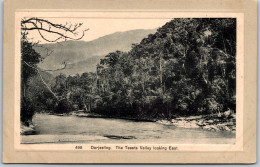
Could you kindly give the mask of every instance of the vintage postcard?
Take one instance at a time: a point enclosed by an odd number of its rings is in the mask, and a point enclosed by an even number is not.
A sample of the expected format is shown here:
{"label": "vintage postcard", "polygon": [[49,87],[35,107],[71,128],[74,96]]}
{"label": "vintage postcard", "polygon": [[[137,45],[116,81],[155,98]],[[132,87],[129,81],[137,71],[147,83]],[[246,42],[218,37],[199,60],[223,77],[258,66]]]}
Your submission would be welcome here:
{"label": "vintage postcard", "polygon": [[[205,12],[200,11],[190,12],[169,10],[125,9],[101,9],[67,10],[42,8],[41,10],[31,9],[16,9],[12,16],[14,28],[13,35],[13,49],[14,84],[12,106],[13,127],[11,131],[13,137],[9,145],[15,153],[28,155],[27,160],[12,160],[7,156],[3,159],[7,162],[45,163],[211,163],[215,162],[224,163],[238,162],[253,163],[255,155],[251,154],[243,161],[238,158],[240,153],[245,153],[248,149],[248,137],[246,133],[250,123],[253,131],[256,127],[255,120],[248,117],[249,111],[244,110],[248,104],[245,91],[248,64],[245,55],[247,49],[246,41],[246,22],[247,14],[241,10],[236,10],[227,12],[215,11]],[[211,161],[195,159],[200,153],[202,157],[208,154],[217,154]],[[158,155],[158,159],[140,158],[140,156],[149,154]],[[176,158],[182,155],[191,155],[191,161],[185,161],[184,156],[180,162]],[[69,156],[74,153],[81,154],[82,158],[73,159]],[[224,153],[237,156],[232,159],[225,159]],[[93,159],[84,159],[83,155],[97,157]],[[49,158],[50,154],[57,156],[57,160]],[[4,126],[4,136],[7,132],[7,122]],[[255,141],[255,133],[251,132],[252,141]],[[125,158],[128,153],[133,159]],[[30,159],[28,154],[32,154],[34,158]],[[256,110],[249,113],[256,115]],[[174,154],[175,160],[170,159]],[[256,49],[255,42],[252,49]],[[114,157],[109,159],[106,155]],[[5,114],[3,119],[8,119]],[[70,157],[63,161],[64,157]]]}

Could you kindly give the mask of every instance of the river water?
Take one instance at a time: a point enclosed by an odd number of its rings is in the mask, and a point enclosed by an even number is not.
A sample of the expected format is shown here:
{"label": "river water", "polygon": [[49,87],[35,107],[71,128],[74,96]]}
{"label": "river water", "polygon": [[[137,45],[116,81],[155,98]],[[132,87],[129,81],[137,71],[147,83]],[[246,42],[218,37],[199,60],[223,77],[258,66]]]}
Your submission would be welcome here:
{"label": "river water", "polygon": [[74,115],[66,116],[62,116],[43,114],[36,114],[33,119],[33,122],[36,126],[37,135],[21,135],[21,143],[33,144],[50,143],[82,143],[89,144],[87,143],[122,144],[197,144],[235,144],[235,134],[228,132],[216,132],[199,129],[192,129],[178,128],[174,126],[169,126],[153,122],[138,122],[120,119],[100,118],[92,118],[73,116]]}

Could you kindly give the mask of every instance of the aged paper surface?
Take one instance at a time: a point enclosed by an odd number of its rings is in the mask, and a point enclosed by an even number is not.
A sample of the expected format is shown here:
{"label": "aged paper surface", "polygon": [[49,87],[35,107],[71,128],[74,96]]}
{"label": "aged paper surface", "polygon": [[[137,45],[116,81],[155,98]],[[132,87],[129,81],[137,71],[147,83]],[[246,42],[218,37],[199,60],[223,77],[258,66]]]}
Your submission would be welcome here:
{"label": "aged paper surface", "polygon": [[[3,156],[4,162],[31,163],[251,163],[255,162],[256,136],[256,97],[255,93],[256,87],[256,74],[256,67],[254,59],[256,59],[255,20],[255,13],[249,12],[249,5],[256,6],[254,2],[248,3],[236,3],[232,1],[225,3],[216,2],[215,6],[196,1],[196,5],[185,8],[184,2],[176,1],[173,9],[165,8],[167,1],[159,5],[157,1],[142,1],[143,6],[142,10],[135,6],[127,8],[127,1],[120,5],[115,0],[112,4],[118,4],[110,7],[101,5],[107,5],[108,1],[96,5],[91,1],[89,7],[86,2],[80,2],[71,9],[70,2],[63,1],[65,6],[61,5],[59,9],[48,9],[52,6],[42,6],[41,9],[28,1],[30,5],[17,8],[10,2],[5,4],[5,9],[12,8],[12,18],[5,13],[5,33],[4,42],[5,46],[4,69],[4,132],[3,136],[4,144]],[[157,133],[162,133],[159,137],[151,138],[147,137],[158,128],[157,124],[118,122],[107,124],[107,120],[97,119],[98,124],[92,123],[85,126],[93,126],[94,132],[90,129],[86,132],[56,131],[52,132],[48,130],[60,126],[59,119],[63,118],[66,125],[75,117],[65,115],[49,116],[38,114],[33,117],[37,119],[38,129],[44,121],[54,119],[53,125],[49,127],[44,127],[34,135],[21,135],[20,111],[21,107],[20,95],[21,89],[21,35],[21,19],[34,17],[65,24],[65,20],[79,22],[89,19],[93,21],[92,25],[107,25],[93,33],[89,32],[89,41],[120,31],[127,31],[140,28],[149,29],[156,24],[162,26],[167,22],[175,18],[210,18],[232,18],[236,20],[236,99],[235,130],[232,135],[228,134],[223,136],[223,132],[191,131],[184,129],[172,131],[170,126],[163,125],[163,129],[157,129]],[[115,126],[109,130],[114,131],[119,126],[126,126],[122,132],[114,133],[107,132],[96,135],[93,140],[93,135],[88,136],[90,132],[95,134],[103,130],[106,126]],[[135,133],[134,129],[129,133],[123,132],[131,130],[131,126],[139,128],[144,131]],[[162,132],[172,133],[173,139],[165,137]],[[174,134],[186,134],[190,134],[189,136],[176,138]],[[14,85],[7,84],[7,72],[9,76],[8,82],[13,81]],[[33,34],[34,42],[41,38]],[[51,39],[46,35],[42,38],[47,38],[47,44]],[[7,17],[14,21],[11,23],[7,22]],[[140,140],[141,132],[144,136],[144,140]],[[6,27],[13,27],[14,33]],[[115,26],[110,26],[108,21],[112,22]],[[76,119],[79,125],[82,119]],[[131,20],[132,26],[126,20]],[[68,125],[62,127],[68,130]],[[146,125],[150,128],[140,128]],[[102,129],[95,129],[100,125]],[[117,29],[111,30],[117,25]],[[82,115],[76,113],[77,117]],[[65,135],[59,133],[70,133]],[[78,125],[79,129],[84,128]],[[162,138],[162,140],[155,139]]]}

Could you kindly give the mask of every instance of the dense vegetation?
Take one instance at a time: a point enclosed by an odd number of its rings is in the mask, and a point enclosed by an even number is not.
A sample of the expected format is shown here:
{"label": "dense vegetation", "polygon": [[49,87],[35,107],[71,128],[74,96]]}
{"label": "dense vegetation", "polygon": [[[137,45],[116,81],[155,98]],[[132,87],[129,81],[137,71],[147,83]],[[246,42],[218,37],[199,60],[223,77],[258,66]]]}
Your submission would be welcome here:
{"label": "dense vegetation", "polygon": [[56,77],[50,82],[51,88],[62,100],[58,102],[48,90],[39,89],[38,95],[34,95],[34,104],[42,103],[40,110],[46,110],[54,111],[58,113],[69,112],[76,109],[82,109],[111,117],[129,117],[139,119],[151,119],[162,118],[169,119],[176,115],[186,115],[207,114],[222,113],[229,109],[235,112],[236,100],[235,102],[236,86],[236,19],[215,19],[211,18],[207,19],[174,19],[158,29],[156,33],[150,35],[146,38],[142,40],[140,44],[133,44],[132,49],[128,52],[116,51],[105,56],[97,66],[96,73],[84,73],[80,75],[66,77],[65,75],[61,74]]}

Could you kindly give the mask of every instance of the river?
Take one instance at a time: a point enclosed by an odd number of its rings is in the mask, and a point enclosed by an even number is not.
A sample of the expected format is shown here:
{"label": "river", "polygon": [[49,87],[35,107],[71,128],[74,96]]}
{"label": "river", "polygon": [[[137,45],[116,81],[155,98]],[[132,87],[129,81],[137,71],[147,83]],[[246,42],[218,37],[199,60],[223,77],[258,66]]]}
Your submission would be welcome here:
{"label": "river", "polygon": [[169,126],[153,122],[138,122],[120,119],[102,118],[94,118],[80,117],[72,115],[68,116],[62,116],[43,114],[36,114],[33,119],[33,123],[36,125],[35,128],[38,134],[32,135],[21,135],[21,143],[25,144],[60,143],[87,143],[122,144],[130,143],[129,144],[235,144],[235,134],[228,132],[217,132],[198,129],[192,129],[178,128],[174,126]]}

